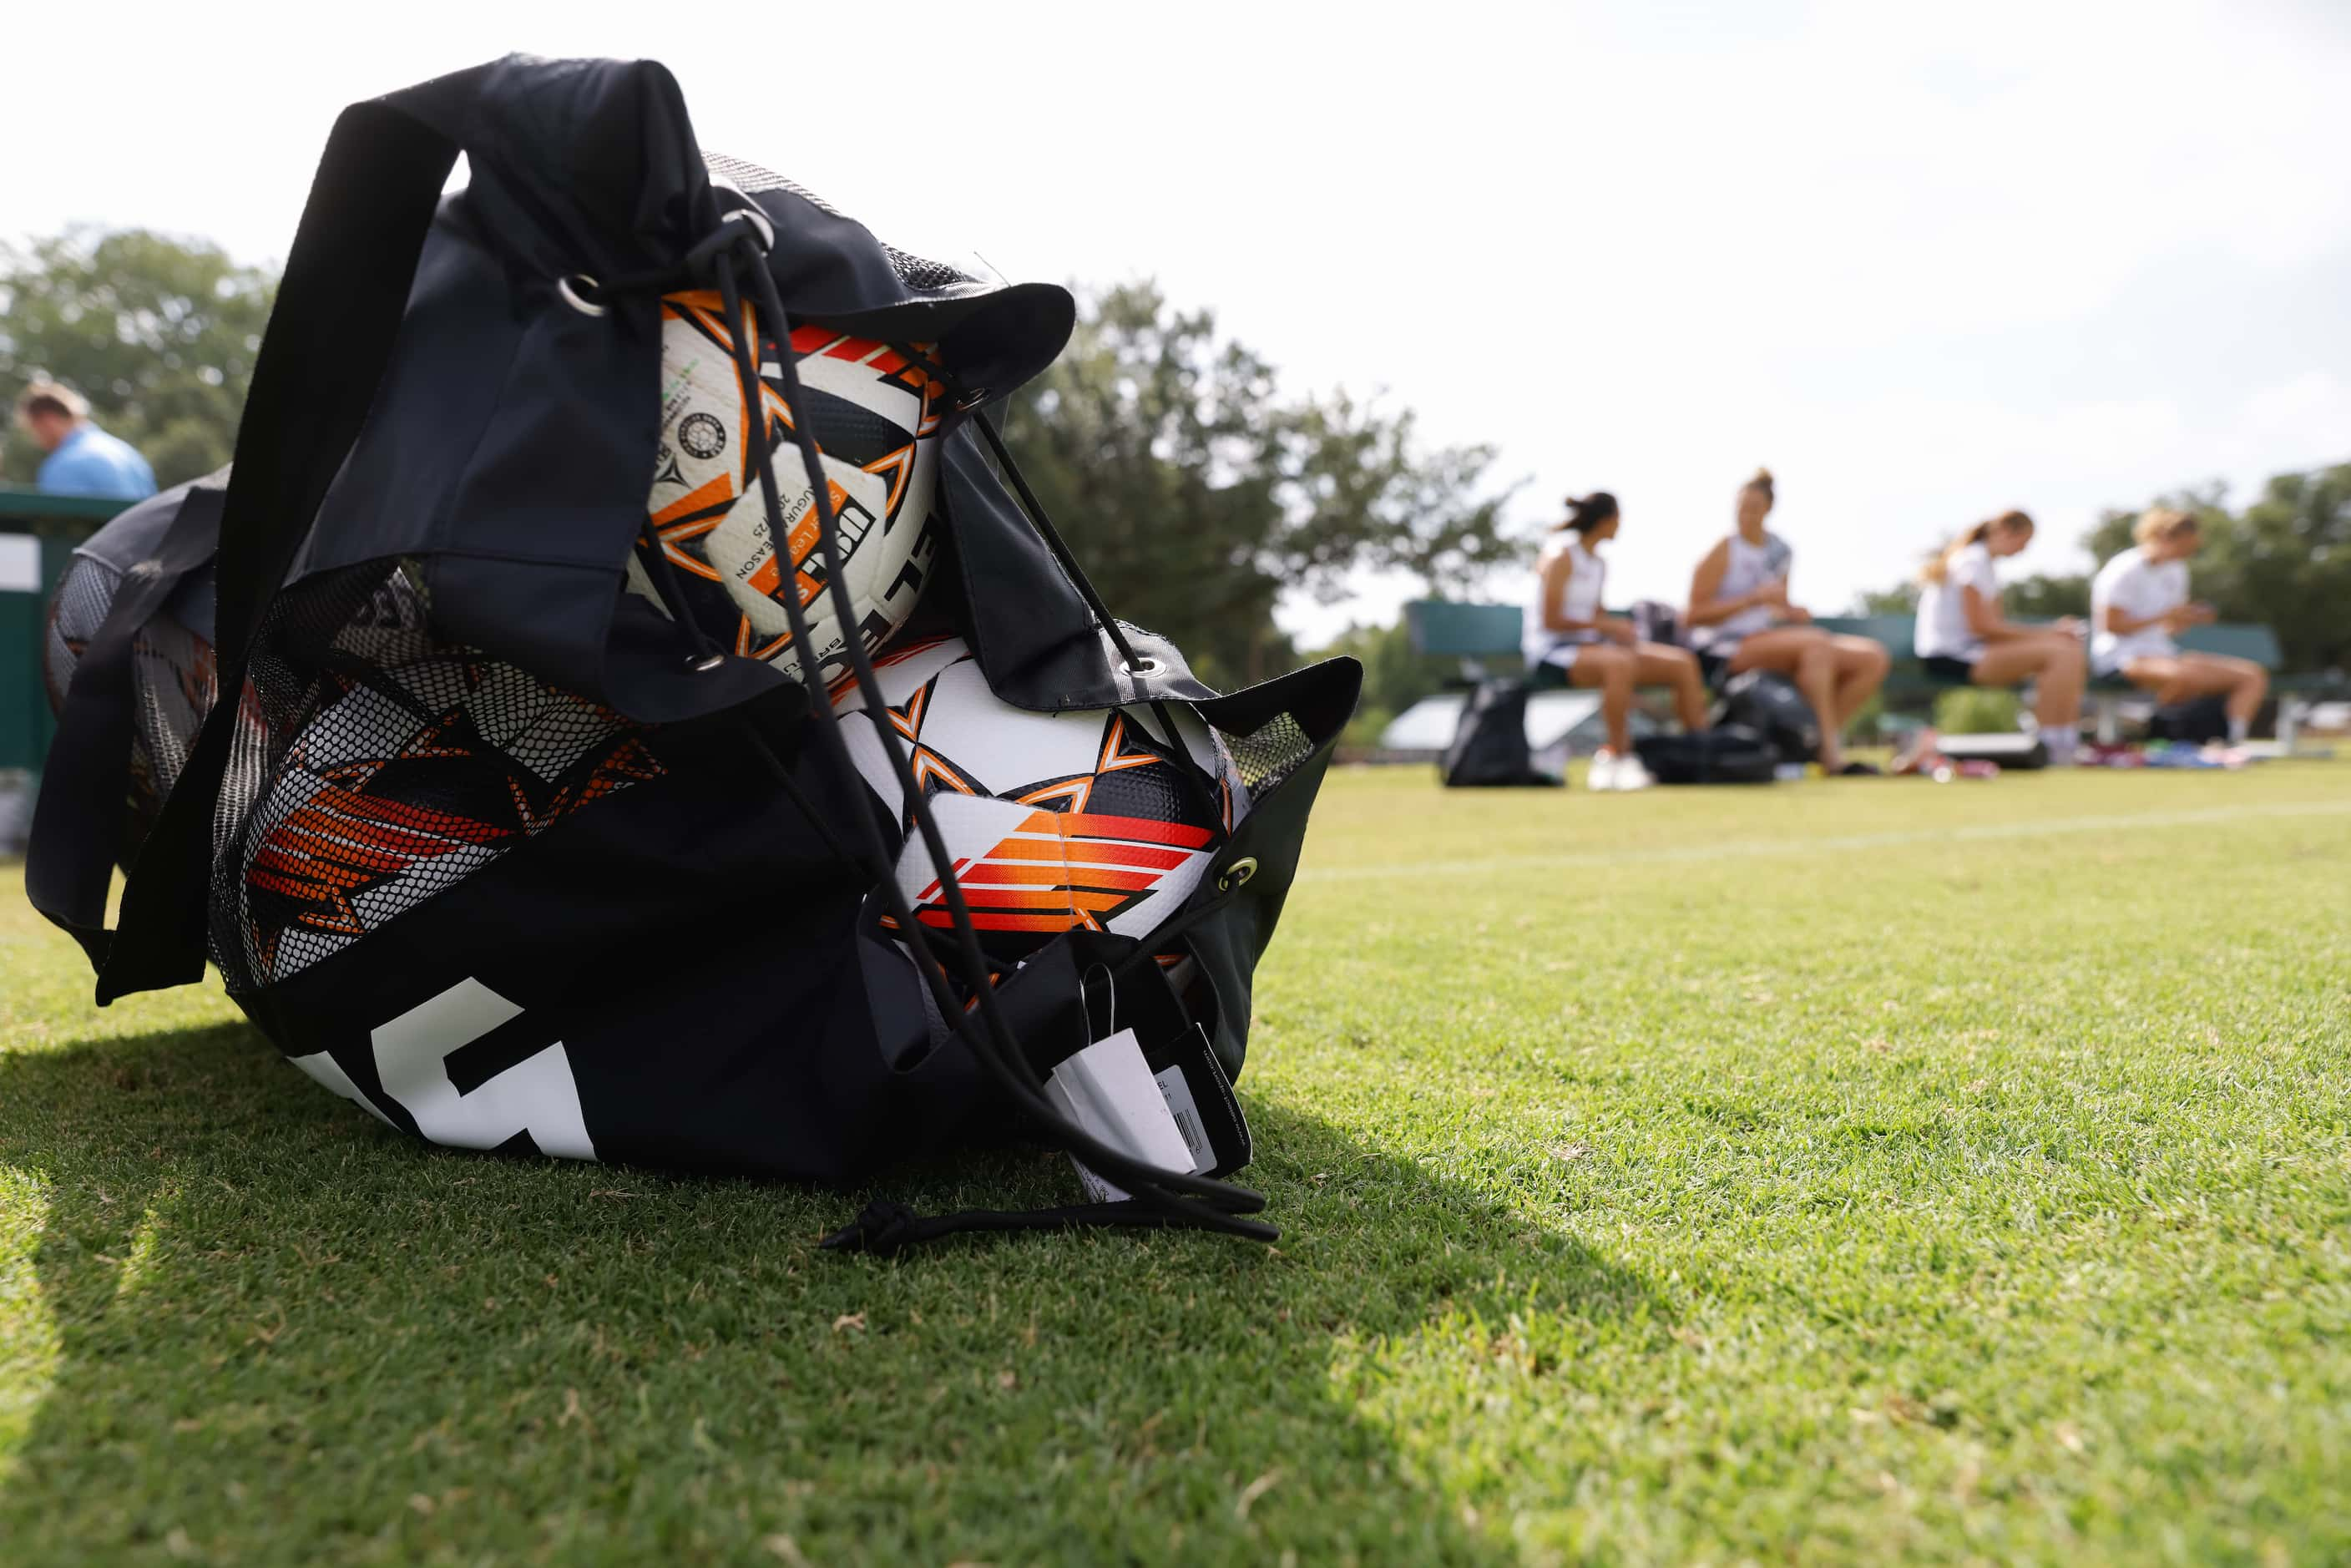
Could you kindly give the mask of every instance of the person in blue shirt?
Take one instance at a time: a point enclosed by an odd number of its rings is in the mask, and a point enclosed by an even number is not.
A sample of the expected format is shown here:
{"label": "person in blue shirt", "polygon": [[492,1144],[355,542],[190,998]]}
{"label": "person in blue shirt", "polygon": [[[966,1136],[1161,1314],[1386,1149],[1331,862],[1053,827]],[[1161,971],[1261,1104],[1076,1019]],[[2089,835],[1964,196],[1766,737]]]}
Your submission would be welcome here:
{"label": "person in blue shirt", "polygon": [[26,387],[16,401],[16,420],[47,454],[37,473],[37,487],[57,493],[136,500],[155,495],[157,487],[151,466],[136,449],[90,422],[87,403],[78,392],[57,382],[37,382]]}

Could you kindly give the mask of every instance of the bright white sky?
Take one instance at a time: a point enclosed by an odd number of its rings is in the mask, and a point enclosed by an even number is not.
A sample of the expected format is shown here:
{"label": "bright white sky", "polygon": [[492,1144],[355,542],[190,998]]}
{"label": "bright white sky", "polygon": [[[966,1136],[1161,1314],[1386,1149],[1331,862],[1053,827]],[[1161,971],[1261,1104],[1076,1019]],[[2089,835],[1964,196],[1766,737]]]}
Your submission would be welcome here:
{"label": "bright white sky", "polygon": [[[681,78],[704,144],[779,168],[910,249],[985,257],[1010,277],[1101,281],[1154,276],[1180,304],[1207,305],[1300,389],[1346,385],[1418,410],[1432,439],[1496,443],[1499,477],[1528,476],[1518,520],[1532,531],[1569,489],[1611,488],[1626,507],[1610,599],[1682,596],[1694,559],[1727,527],[1735,486],[1761,461],[1777,471],[1800,600],[1826,612],[1903,576],[1940,534],[2014,504],[2044,523],[2019,570],[2080,567],[2072,541],[2104,507],[2216,476],[2245,494],[2271,472],[2351,458],[2351,0],[1973,0],[1965,7],[1860,0],[1520,6],[1215,5],[774,5],[719,12],[644,4],[403,4],[40,6],[11,20],[13,153],[0,180],[0,235],[44,232],[78,219],[210,235],[247,259],[282,258],[332,116],[344,103],[511,50],[660,57]],[[1311,643],[1354,618],[1391,618],[1400,586],[1369,582],[1344,606],[1289,606],[1283,622]]]}

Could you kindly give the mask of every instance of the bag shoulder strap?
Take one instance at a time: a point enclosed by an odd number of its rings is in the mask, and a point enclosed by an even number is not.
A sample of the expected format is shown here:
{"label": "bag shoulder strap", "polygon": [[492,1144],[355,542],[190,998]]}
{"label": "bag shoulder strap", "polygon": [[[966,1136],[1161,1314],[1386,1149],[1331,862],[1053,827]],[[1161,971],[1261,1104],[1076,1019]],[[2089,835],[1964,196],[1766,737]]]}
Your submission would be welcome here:
{"label": "bag shoulder strap", "polygon": [[[321,500],[355,441],[387,364],[440,193],[462,147],[463,110],[479,77],[496,67],[480,67],[345,110],[332,131],[290,252],[248,392],[220,518],[215,652],[219,696],[125,886],[119,933],[85,945],[100,962],[97,1000],[198,980],[203,976],[212,825],[255,636]],[[89,915],[86,891],[75,906],[78,919]]]}
{"label": "bag shoulder strap", "polygon": [[103,922],[116,860],[123,846],[127,788],[138,701],[133,651],[139,634],[185,578],[214,556],[225,497],[217,487],[189,489],[151,557],[131,564],[102,622],[75,667],[42,778],[25,869],[26,895],[37,910],[79,942],[95,968],[103,968],[110,942]]}

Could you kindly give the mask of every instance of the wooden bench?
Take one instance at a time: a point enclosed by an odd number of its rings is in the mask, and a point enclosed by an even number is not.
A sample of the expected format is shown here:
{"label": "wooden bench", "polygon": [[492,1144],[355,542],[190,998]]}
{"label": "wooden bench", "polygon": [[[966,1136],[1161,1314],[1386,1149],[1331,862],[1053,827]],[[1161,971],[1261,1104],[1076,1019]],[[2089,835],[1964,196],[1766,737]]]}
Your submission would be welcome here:
{"label": "wooden bench", "polygon": [[1523,612],[1519,606],[1426,600],[1407,602],[1404,607],[1408,636],[1416,651],[1426,654],[1460,658],[1464,678],[1474,682],[1485,678],[1485,660],[1495,656],[1520,654]]}

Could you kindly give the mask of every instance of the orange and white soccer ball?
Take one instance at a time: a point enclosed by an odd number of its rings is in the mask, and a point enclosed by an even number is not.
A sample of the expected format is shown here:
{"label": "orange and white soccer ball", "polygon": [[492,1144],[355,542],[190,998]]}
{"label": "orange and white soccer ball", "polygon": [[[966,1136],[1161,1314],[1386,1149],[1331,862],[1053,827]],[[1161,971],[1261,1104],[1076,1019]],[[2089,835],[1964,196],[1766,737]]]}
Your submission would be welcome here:
{"label": "orange and white soccer ball", "polygon": [[[945,388],[924,346],[886,344],[810,324],[792,329],[790,347],[827,481],[855,615],[844,628],[827,585],[813,497],[773,361],[762,364],[758,417],[746,406],[719,295],[704,290],[667,296],[663,302],[661,438],[647,506],[649,528],[683,584],[685,607],[706,632],[730,652],[772,662],[804,681],[809,663],[794,646],[785,595],[796,593],[805,609],[820,679],[844,671],[848,634],[876,649],[913,613],[936,558],[940,524],[935,515],[936,431]],[[788,538],[778,550],[757,479],[755,438],[770,451]],[[642,559],[631,556],[627,586],[668,613]],[[752,306],[742,303],[747,333],[758,324]]]}
{"label": "orange and white soccer ball", "polygon": [[[1005,703],[991,691],[977,662],[959,639],[939,638],[898,645],[876,663],[890,724],[897,733],[946,845],[984,948],[998,960],[1016,961],[1067,929],[1084,928],[1143,938],[1173,915],[1194,890],[1223,837],[1248,810],[1247,790],[1224,744],[1185,704],[1168,704],[1178,734],[1172,742],[1148,706],[1039,715]],[[940,883],[870,714],[853,683],[835,690],[848,748],[862,777],[906,834],[895,875],[915,919],[945,929],[952,924]]]}

